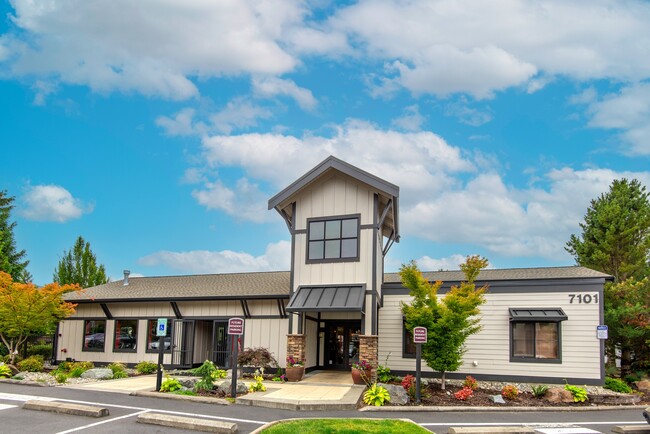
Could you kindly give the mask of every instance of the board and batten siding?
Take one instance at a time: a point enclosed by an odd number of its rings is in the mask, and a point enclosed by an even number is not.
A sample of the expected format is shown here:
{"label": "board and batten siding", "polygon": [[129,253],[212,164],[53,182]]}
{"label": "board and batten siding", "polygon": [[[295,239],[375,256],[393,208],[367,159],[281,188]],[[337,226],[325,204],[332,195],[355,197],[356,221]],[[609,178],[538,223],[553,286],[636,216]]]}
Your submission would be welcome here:
{"label": "board and batten siding", "polygon": [[[592,380],[598,382],[601,378],[601,368],[600,343],[596,335],[596,326],[599,325],[601,298],[598,304],[592,303],[588,304],[570,303],[568,292],[526,292],[513,293],[486,293],[486,302],[481,308],[481,331],[469,337],[466,343],[467,350],[463,358],[463,363],[457,372],[466,375],[500,376],[506,379],[520,377],[556,378],[558,383],[562,383],[564,378],[572,378]],[[561,323],[561,363],[526,363],[510,361],[510,318],[508,308],[548,308],[561,307],[569,318]],[[414,372],[415,368],[415,358],[402,358],[403,338],[403,317],[400,307],[400,301],[409,302],[411,298],[407,295],[384,295],[384,307],[380,310],[379,339],[379,360],[383,362],[389,354],[388,366],[394,370]],[[433,372],[424,362],[422,363],[423,372]]]}
{"label": "board and batten siding", "polygon": [[246,319],[245,323],[243,344],[244,348],[250,348],[263,347],[268,349],[276,359],[281,367],[285,367],[286,361],[288,319],[281,319]]}

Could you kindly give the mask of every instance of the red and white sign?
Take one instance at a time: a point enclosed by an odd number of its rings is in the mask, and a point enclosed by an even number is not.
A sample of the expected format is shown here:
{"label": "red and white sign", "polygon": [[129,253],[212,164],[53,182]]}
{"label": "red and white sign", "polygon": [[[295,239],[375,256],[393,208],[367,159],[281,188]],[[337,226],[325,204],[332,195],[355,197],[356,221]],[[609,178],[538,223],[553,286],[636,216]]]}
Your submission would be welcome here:
{"label": "red and white sign", "polygon": [[228,321],[228,329],[227,333],[230,335],[243,335],[244,320],[241,318],[230,318]]}
{"label": "red and white sign", "polygon": [[414,327],[413,332],[413,339],[414,343],[418,344],[419,343],[426,343],[427,341],[427,328],[423,327]]}

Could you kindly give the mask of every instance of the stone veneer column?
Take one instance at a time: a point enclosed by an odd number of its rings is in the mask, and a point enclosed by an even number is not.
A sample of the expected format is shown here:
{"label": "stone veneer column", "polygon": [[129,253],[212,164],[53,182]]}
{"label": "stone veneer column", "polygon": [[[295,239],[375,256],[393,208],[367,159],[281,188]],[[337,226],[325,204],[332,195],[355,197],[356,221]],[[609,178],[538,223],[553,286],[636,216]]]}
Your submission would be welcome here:
{"label": "stone veneer column", "polygon": [[301,360],[305,361],[305,346],[306,338],[304,334],[288,334],[287,337],[287,357],[293,357],[294,359]]}
{"label": "stone veneer column", "polygon": [[374,335],[359,335],[359,360],[366,360],[372,367],[372,374],[373,380],[376,376],[376,370],[378,366],[378,336]]}

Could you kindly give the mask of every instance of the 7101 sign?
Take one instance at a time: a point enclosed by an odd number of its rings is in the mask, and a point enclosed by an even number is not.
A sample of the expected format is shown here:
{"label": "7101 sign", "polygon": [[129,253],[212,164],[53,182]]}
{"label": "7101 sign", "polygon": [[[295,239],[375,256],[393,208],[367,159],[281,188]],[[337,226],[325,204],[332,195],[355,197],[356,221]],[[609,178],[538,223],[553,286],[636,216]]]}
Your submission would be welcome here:
{"label": "7101 sign", "polygon": [[568,294],[570,304],[598,304],[599,302],[598,294]]}

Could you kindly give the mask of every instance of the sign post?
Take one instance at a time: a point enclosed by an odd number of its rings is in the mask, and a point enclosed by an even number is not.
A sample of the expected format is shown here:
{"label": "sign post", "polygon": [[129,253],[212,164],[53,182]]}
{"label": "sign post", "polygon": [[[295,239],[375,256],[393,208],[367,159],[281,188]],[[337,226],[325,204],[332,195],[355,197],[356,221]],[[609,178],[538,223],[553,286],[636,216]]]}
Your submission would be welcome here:
{"label": "sign post", "polygon": [[597,338],[601,340],[605,340],[608,339],[608,326],[606,325],[598,325],[597,328]]}
{"label": "sign post", "polygon": [[421,356],[422,358],[421,348],[422,344],[427,342],[427,329],[424,327],[418,327],[413,328],[413,340],[416,345],[416,404],[420,404],[421,398]]}
{"label": "sign post", "polygon": [[167,318],[159,318],[157,322],[156,335],[158,338],[158,364],[156,384],[156,391],[160,391],[162,380],[162,369],[164,350],[164,338],[167,334]]}
{"label": "sign post", "polygon": [[244,320],[240,318],[230,318],[228,321],[228,328],[227,333],[232,336],[233,359],[231,365],[232,370],[231,387],[231,397],[234,399],[237,395],[237,381],[238,359],[238,336],[243,335]]}

